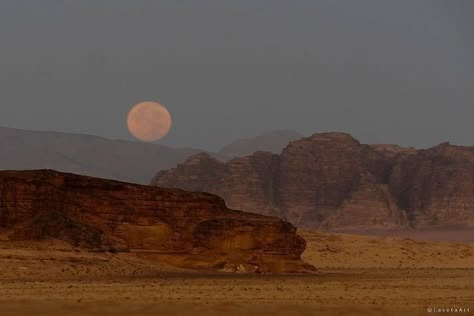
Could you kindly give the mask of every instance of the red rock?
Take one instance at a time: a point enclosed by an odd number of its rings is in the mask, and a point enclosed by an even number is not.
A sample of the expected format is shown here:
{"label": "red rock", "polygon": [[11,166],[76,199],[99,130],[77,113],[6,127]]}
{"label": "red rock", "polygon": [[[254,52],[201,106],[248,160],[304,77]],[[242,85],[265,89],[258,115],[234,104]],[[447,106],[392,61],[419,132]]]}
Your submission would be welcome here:
{"label": "red rock", "polygon": [[290,224],[277,218],[242,212],[228,209],[220,197],[206,193],[193,193],[175,189],[166,189],[62,173],[49,170],[34,171],[0,171],[0,229],[9,233],[10,238],[16,240],[39,240],[47,238],[57,238],[75,245],[103,251],[108,250],[141,252],[178,266],[197,268],[225,268],[242,266],[249,270],[285,272],[301,271],[310,268],[301,261],[300,256],[305,248],[305,241],[296,234],[296,228]]}
{"label": "red rock", "polygon": [[250,156],[232,159],[226,163],[219,161],[204,153],[199,154],[192,156],[186,161],[175,168],[165,171],[159,172],[156,177],[152,180],[153,185],[184,189],[190,191],[203,191],[221,196],[225,200],[228,208],[246,210],[265,215],[275,215],[274,188],[275,184],[273,178],[274,170],[278,165],[278,156],[270,153],[262,152],[257,152]]}
{"label": "red rock", "polygon": [[363,145],[346,133],[323,133],[291,142],[279,155],[258,152],[253,155],[234,159],[226,164],[203,155],[193,156],[175,168],[159,173],[151,183],[164,186],[211,192],[222,196],[230,207],[241,207],[247,211],[284,217],[297,226],[306,226],[330,229],[393,228],[460,225],[474,228],[474,147],[455,146],[443,144],[424,151],[392,145]]}
{"label": "red rock", "polygon": [[397,204],[396,200],[392,194],[388,185],[379,183],[372,174],[368,173],[362,175],[358,184],[355,185],[350,194],[336,211],[327,217],[323,223],[323,227],[328,228],[347,229],[351,229],[355,228],[360,229],[394,229],[407,226],[409,222],[405,211],[401,210]]}
{"label": "red rock", "polygon": [[474,227],[474,147],[455,146],[445,143],[426,150],[421,150],[398,156],[395,160],[389,181],[390,187],[400,206],[407,211],[414,226],[420,227],[451,226],[463,226]]}

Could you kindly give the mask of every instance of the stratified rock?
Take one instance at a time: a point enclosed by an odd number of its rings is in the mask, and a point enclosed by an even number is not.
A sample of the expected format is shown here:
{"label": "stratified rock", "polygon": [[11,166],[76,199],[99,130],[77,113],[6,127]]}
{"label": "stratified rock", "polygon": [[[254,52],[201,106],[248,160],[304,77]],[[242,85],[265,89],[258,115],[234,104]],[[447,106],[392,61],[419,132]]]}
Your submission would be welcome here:
{"label": "stratified rock", "polygon": [[215,191],[220,189],[220,181],[226,172],[224,163],[212,157],[206,153],[200,153],[190,157],[183,163],[178,164],[177,168],[173,168],[165,171],[159,171],[152,181],[153,185],[159,186],[163,183],[170,188],[178,188],[189,191],[210,192],[208,193],[219,194]]}
{"label": "stratified rock", "polygon": [[394,197],[391,193],[388,185],[379,183],[373,175],[368,173],[362,175],[358,183],[352,190],[350,194],[344,201],[340,207],[324,221],[323,227],[328,228],[347,229],[360,228],[373,229],[394,229],[407,226],[409,224],[406,212],[399,208]]}
{"label": "stratified rock", "polygon": [[422,150],[398,156],[393,167],[389,181],[390,187],[400,206],[407,211],[413,224],[418,227],[427,226],[465,226],[474,227],[474,147],[453,146],[448,143],[444,143],[427,150]]}
{"label": "stratified rock", "polygon": [[368,146],[372,149],[381,154],[387,159],[394,158],[398,155],[401,154],[412,153],[416,152],[416,149],[412,147],[406,148],[408,147],[402,147],[398,145],[388,144],[373,144]]}
{"label": "stratified rock", "polygon": [[228,207],[234,209],[240,209],[265,215],[280,215],[275,204],[274,189],[275,185],[273,175],[278,165],[278,156],[264,152],[257,152],[250,156],[233,159],[225,163],[217,160],[205,153],[198,154],[191,157],[183,163],[172,169],[159,172],[152,181],[153,185],[184,189],[190,191],[202,191],[218,195],[224,199]]}
{"label": "stratified rock", "polygon": [[282,272],[302,271],[308,268],[299,258],[305,248],[305,241],[297,235],[295,227],[281,219],[227,209],[222,198],[206,193],[193,193],[175,189],[166,189],[62,173],[48,170],[34,171],[0,171],[0,229],[9,233],[10,238],[16,240],[39,240],[47,238],[58,238],[74,245],[99,250],[140,252],[178,266],[194,268],[209,268],[222,269],[229,265],[239,267],[239,271]]}
{"label": "stratified rock", "polygon": [[474,147],[466,147],[443,144],[427,150],[419,150],[392,145],[363,145],[349,135],[342,133],[321,133],[292,142],[278,155],[259,153],[250,156],[234,159],[226,165],[203,155],[194,156],[176,168],[159,173],[151,184],[218,193],[232,207],[242,206],[245,210],[257,213],[280,216],[301,227],[318,227],[328,229],[380,228],[385,229],[426,226],[439,226],[460,225],[474,227]]}
{"label": "stratified rock", "polygon": [[285,212],[289,221],[301,226],[319,226],[329,216],[338,210],[356,187],[362,174],[369,172],[377,177],[382,177],[386,171],[381,157],[368,146],[362,145],[348,134],[338,133],[314,134],[316,135],[290,143],[283,151],[280,158],[280,164],[278,178],[279,185],[277,189],[280,208]]}

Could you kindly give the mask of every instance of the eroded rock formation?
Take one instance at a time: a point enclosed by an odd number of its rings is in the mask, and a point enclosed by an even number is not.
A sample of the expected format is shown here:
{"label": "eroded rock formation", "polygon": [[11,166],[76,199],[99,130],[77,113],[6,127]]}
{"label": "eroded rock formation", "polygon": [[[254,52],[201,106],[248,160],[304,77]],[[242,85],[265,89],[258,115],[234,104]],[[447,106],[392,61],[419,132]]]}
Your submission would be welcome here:
{"label": "eroded rock formation", "polygon": [[411,218],[412,222],[419,226],[463,226],[474,227],[474,147],[455,146],[448,143],[444,143],[426,150],[421,150],[407,154],[396,156],[389,180],[389,185],[401,208],[405,209]]}
{"label": "eroded rock formation", "polygon": [[321,133],[292,142],[278,155],[260,152],[224,163],[201,154],[190,158],[175,168],[159,172],[151,183],[156,185],[216,193],[224,198],[230,208],[245,205],[245,210],[263,214],[270,214],[286,218],[296,225],[318,227],[330,229],[374,228],[378,229],[412,227],[465,226],[474,227],[474,147],[466,147],[443,144],[427,150],[418,150],[391,145],[368,145],[362,144],[346,133]]}
{"label": "eroded rock formation", "polygon": [[206,193],[192,193],[176,189],[166,189],[62,173],[49,170],[34,171],[0,171],[0,229],[14,240],[39,240],[49,238],[57,238],[78,246],[99,250],[140,252],[178,266],[196,268],[211,268],[229,270],[292,272],[309,268],[299,258],[305,248],[305,241],[297,235],[295,227],[281,219],[228,209],[220,197]]}
{"label": "eroded rock formation", "polygon": [[205,153],[198,154],[191,157],[184,163],[179,165],[178,169],[172,169],[168,171],[159,172],[153,181],[153,185],[179,188],[190,191],[210,192],[223,198],[229,207],[235,209],[250,210],[255,213],[266,215],[275,215],[276,206],[274,199],[274,180],[273,175],[278,163],[278,156],[270,153],[262,152],[257,152],[252,155],[240,158],[233,159],[225,163],[218,160]]}

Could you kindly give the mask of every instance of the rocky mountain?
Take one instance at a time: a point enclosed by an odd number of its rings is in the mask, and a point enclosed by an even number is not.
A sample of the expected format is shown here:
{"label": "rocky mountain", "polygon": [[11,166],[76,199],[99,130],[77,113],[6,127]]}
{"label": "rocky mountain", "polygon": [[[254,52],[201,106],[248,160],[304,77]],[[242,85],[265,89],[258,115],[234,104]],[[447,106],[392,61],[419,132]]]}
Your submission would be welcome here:
{"label": "rocky mountain", "polygon": [[114,251],[137,252],[177,266],[193,268],[211,268],[229,271],[268,271],[289,272],[302,271],[308,268],[299,258],[305,248],[305,241],[297,235],[295,227],[281,219],[227,209],[222,198],[206,193],[193,193],[175,189],[166,189],[62,173],[49,170],[33,171],[0,171],[0,231],[11,240],[39,240],[54,238],[66,241],[76,246],[101,251]]}
{"label": "rocky mountain", "polygon": [[289,142],[299,139],[303,137],[300,133],[290,130],[277,130],[275,131],[270,131],[254,137],[250,138],[239,139],[224,147],[218,152],[221,155],[231,158],[249,155],[257,151],[264,151],[274,153],[280,153],[283,148],[288,145]]}
{"label": "rocky mountain", "polygon": [[448,143],[444,143],[427,150],[422,150],[402,155],[396,156],[388,183],[401,208],[405,209],[413,222],[421,226],[432,226],[445,225],[474,227],[474,147],[455,146]]}
{"label": "rocky mountain", "polygon": [[52,132],[30,131],[0,127],[0,170],[51,169],[67,172],[144,184],[149,182],[150,175],[161,169],[171,168],[191,155],[201,151],[192,149],[176,149],[160,145],[118,140],[111,140],[95,136]]}
{"label": "rocky mountain", "polygon": [[167,171],[160,172],[152,182],[153,185],[161,186],[163,184],[168,187],[181,188],[190,191],[198,191],[211,192],[222,197],[231,208],[242,209],[265,215],[275,215],[276,206],[274,202],[273,179],[274,171],[278,163],[278,156],[273,154],[264,152],[256,152],[254,155],[233,159],[225,163],[218,160],[206,153],[197,154],[191,157],[183,163],[178,165],[178,168]]}
{"label": "rocky mountain", "polygon": [[338,133],[321,133],[292,142],[278,155],[260,152],[247,156],[230,160],[226,163],[220,162],[205,154],[197,154],[175,168],[159,172],[151,183],[155,185],[216,193],[223,197],[229,207],[244,206],[247,211],[283,217],[298,226],[308,226],[335,230],[368,228],[383,229],[410,227],[432,227],[451,226],[474,227],[474,147],[453,146],[447,143],[425,150],[419,150],[391,145],[363,145],[348,134]]}

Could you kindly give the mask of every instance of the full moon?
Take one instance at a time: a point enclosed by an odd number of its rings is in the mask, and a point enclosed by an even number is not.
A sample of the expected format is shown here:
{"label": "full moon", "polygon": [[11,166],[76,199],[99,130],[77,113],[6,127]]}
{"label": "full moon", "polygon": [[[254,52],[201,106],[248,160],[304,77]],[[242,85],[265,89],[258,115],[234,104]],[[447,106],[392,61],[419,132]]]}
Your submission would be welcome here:
{"label": "full moon", "polygon": [[172,120],[169,111],[162,105],[156,102],[146,101],[148,102],[141,102],[133,107],[128,114],[127,123],[128,128],[131,134],[138,139],[147,142],[151,142],[159,140],[166,136],[171,128]]}

